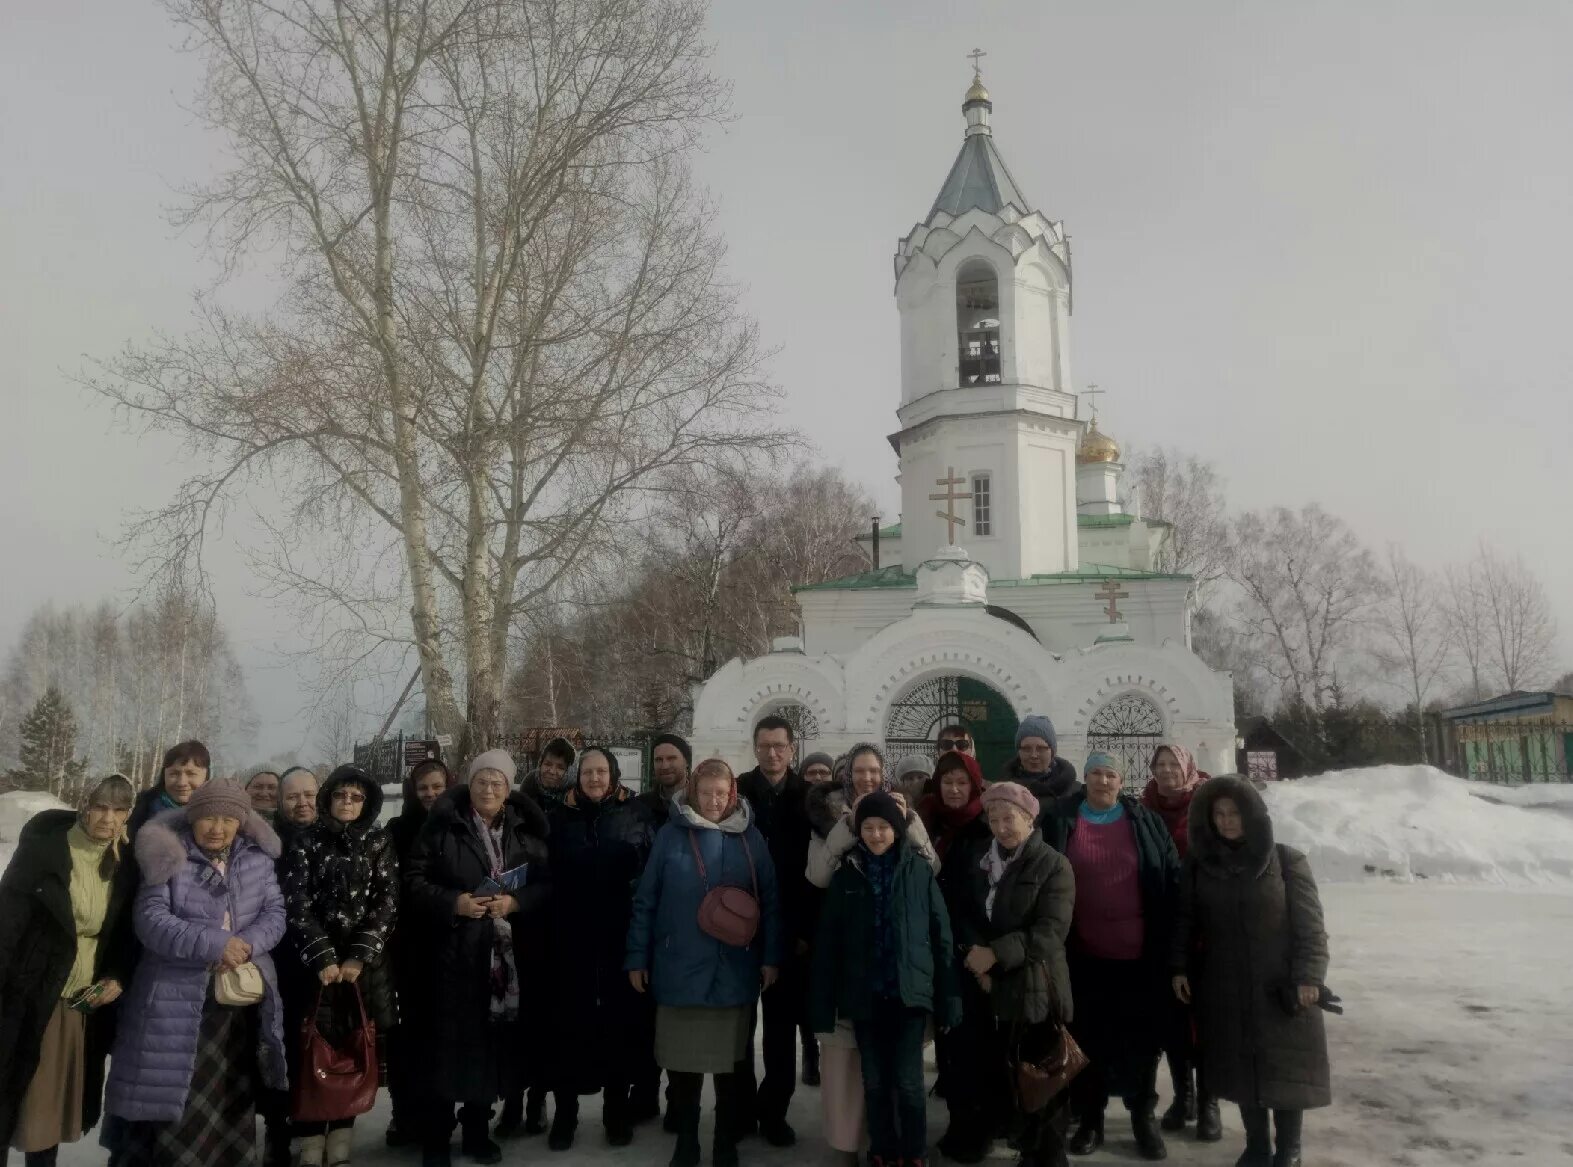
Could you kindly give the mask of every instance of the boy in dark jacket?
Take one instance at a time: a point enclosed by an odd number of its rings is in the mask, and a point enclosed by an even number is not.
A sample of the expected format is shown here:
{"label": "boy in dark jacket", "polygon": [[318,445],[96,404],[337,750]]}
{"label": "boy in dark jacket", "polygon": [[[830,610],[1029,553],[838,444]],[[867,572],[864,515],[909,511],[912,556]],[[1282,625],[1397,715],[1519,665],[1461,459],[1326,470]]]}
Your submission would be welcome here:
{"label": "boy in dark jacket", "polygon": [[904,844],[906,817],[891,795],[878,790],[860,799],[853,819],[860,842],[834,874],[825,899],[814,955],[811,1003],[815,1032],[832,1033],[838,1016],[853,1022],[862,1065],[872,1167],[920,1166],[926,1162],[926,1122],[922,1048],[928,1015],[943,1029],[960,1023],[961,1007],[951,962],[952,936],[943,897],[929,864]]}

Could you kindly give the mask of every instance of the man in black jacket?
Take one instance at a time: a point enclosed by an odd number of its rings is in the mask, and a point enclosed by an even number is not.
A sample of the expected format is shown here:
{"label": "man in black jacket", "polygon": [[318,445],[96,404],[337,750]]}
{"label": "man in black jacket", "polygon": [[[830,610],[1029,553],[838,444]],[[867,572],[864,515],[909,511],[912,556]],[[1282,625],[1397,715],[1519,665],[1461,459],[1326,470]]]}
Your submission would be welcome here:
{"label": "man in black jacket", "polygon": [[660,830],[668,821],[672,799],[684,788],[692,765],[692,748],[686,739],[674,733],[663,733],[654,738],[651,751],[652,782],[649,789],[638,797],[653,816],[656,830]]}
{"label": "man in black jacket", "polygon": [[755,725],[753,739],[757,767],[738,778],[739,793],[751,804],[754,824],[767,841],[776,872],[781,914],[791,942],[775,985],[762,995],[765,1078],[754,1091],[753,1041],[738,1069],[743,1112],[740,1136],[748,1134],[756,1119],[759,1131],[772,1146],[791,1146],[797,1137],[785,1118],[797,1078],[797,1029],[807,1009],[806,957],[808,952],[811,887],[805,875],[811,829],[805,808],[806,782],[792,768],[795,740],[791,724],[779,716],[765,716]]}

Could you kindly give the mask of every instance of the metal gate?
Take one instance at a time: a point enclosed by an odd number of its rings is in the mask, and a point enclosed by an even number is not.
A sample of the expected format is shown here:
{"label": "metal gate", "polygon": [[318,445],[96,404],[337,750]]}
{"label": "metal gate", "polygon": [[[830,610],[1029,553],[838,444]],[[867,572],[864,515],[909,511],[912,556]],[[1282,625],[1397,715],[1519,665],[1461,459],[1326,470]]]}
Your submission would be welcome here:
{"label": "metal gate", "polygon": [[935,740],[938,731],[946,725],[959,723],[967,726],[973,737],[976,755],[986,780],[997,780],[1014,751],[1015,714],[1004,697],[984,683],[969,677],[946,676],[927,679],[893,704],[886,719],[884,748],[892,763],[904,755],[917,755],[932,759],[937,755]]}
{"label": "metal gate", "polygon": [[1089,751],[1101,751],[1112,755],[1121,763],[1125,792],[1138,795],[1149,779],[1149,767],[1154,750],[1164,741],[1164,724],[1161,711],[1150,699],[1138,693],[1127,693],[1116,698],[1096,711],[1089,723],[1087,739]]}

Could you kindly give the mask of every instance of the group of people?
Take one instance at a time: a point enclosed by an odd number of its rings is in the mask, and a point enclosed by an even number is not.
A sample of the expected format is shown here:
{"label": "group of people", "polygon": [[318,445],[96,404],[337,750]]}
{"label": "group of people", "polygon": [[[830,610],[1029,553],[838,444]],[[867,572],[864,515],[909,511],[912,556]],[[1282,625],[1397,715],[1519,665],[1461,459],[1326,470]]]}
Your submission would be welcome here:
{"label": "group of people", "polygon": [[[542,1133],[552,1151],[575,1145],[582,1097],[599,1093],[605,1142],[624,1147],[655,1118],[675,1137],[671,1167],[698,1165],[704,1076],[714,1084],[713,1164],[736,1165],[744,1138],[794,1145],[788,1110],[799,1081],[818,1088],[825,1141],[840,1162],[915,1167],[928,1163],[924,1047],[932,1042],[949,1125],[936,1146],[950,1161],[978,1163],[1006,1139],[1028,1167],[1063,1164],[1104,1144],[1108,1098],[1123,1100],[1140,1157],[1165,1158],[1164,1131],[1221,1139],[1220,1098],[1239,1104],[1247,1145],[1238,1167],[1299,1167],[1303,1111],[1330,1102],[1322,1014],[1327,951],[1317,890],[1303,855],[1277,845],[1259,792],[1240,777],[1208,778],[1179,744],[1158,747],[1139,798],[1113,756],[1093,752],[1079,778],[1045,716],[1025,717],[999,781],[986,782],[965,726],[940,731],[934,763],[916,757],[891,766],[875,744],[800,759],[789,722],[769,715],[753,727],[755,768],[741,775],[670,733],[653,742],[651,788],[632,792],[611,749],[551,741],[522,782],[508,752],[481,752],[457,776],[435,759],[409,771],[399,812],[383,826],[383,789],[355,766],[218,780],[201,742],[172,747],[156,785],[139,794],[118,774],[98,782],[78,811],[45,811],[26,824],[0,889],[0,1142],[41,1166],[99,1122],[111,1165],[254,1164],[260,1115],[267,1166],[348,1167],[355,1117],[304,1121],[303,1032],[342,1046],[373,1026],[377,1079],[391,1094],[388,1145],[418,1148],[427,1167],[451,1162],[453,1135],[471,1162],[500,1162],[503,1139]],[[1016,1068],[1059,1049],[1066,1029],[1090,1060],[1066,1091],[1028,1113],[1013,1088]],[[1157,1073],[1167,1055],[1174,1103],[1158,1116]]]}

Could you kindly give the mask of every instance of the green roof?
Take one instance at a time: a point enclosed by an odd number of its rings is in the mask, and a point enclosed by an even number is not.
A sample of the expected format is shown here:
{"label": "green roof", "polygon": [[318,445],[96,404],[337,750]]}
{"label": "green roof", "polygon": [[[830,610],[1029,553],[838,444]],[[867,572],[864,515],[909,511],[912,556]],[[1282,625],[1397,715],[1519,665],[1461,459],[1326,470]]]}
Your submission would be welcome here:
{"label": "green roof", "polygon": [[[1190,581],[1189,575],[1151,572],[1119,567],[1089,564],[1074,572],[1036,574],[1025,579],[990,579],[989,587],[1019,587],[1095,583],[1110,579],[1149,581],[1167,580]],[[795,586],[792,592],[842,590],[916,588],[915,568],[909,571],[904,565],[894,565],[815,584]]]}
{"label": "green roof", "polygon": [[[901,522],[881,528],[879,534],[881,539],[899,539],[901,535]],[[865,531],[854,537],[860,541],[871,541],[871,534]]]}
{"label": "green roof", "polygon": [[[1077,520],[1078,527],[1092,529],[1125,527],[1131,525],[1136,521],[1135,516],[1128,514],[1112,514],[1108,515],[1078,515]],[[1171,526],[1167,521],[1147,518],[1143,520],[1148,526]]]}

